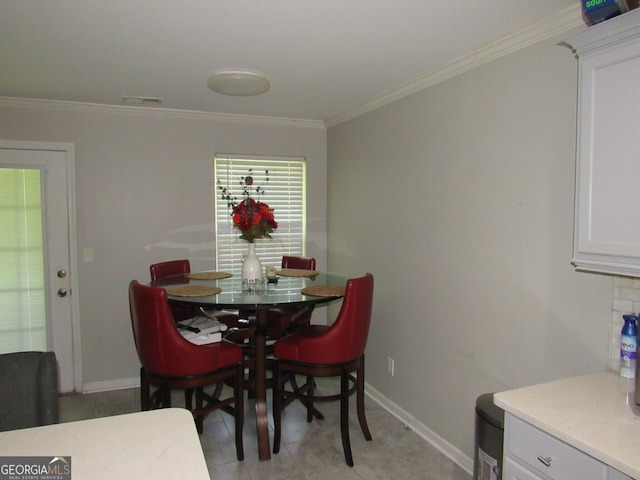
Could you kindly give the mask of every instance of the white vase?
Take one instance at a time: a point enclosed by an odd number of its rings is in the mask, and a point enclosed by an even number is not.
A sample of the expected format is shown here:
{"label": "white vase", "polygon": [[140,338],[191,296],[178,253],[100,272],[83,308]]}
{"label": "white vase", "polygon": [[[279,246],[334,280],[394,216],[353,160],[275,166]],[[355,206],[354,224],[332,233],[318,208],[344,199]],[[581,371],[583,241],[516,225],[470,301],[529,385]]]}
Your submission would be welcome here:
{"label": "white vase", "polygon": [[242,267],[242,280],[254,281],[257,280],[262,280],[262,266],[260,260],[255,253],[255,243],[248,243],[248,254],[244,257]]}

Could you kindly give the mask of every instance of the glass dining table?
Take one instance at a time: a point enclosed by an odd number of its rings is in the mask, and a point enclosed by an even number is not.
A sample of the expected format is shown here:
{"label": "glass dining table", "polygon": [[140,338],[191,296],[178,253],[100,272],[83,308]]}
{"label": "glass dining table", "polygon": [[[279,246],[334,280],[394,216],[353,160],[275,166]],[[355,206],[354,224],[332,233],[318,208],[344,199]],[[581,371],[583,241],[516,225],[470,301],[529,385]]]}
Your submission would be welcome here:
{"label": "glass dining table", "polygon": [[[255,348],[255,408],[258,446],[260,460],[268,460],[270,456],[266,397],[267,383],[266,371],[267,311],[271,308],[307,308],[312,309],[316,306],[338,300],[344,294],[340,291],[350,277],[338,273],[320,272],[311,276],[277,276],[277,283],[265,283],[258,289],[249,289],[242,283],[239,272],[225,278],[215,278],[219,272],[196,272],[198,273],[168,276],[150,284],[152,286],[166,288],[168,297],[170,303],[214,310],[238,310],[255,312],[254,344]],[[193,296],[172,295],[176,288],[186,286],[195,287]],[[212,294],[214,290],[219,293]]]}

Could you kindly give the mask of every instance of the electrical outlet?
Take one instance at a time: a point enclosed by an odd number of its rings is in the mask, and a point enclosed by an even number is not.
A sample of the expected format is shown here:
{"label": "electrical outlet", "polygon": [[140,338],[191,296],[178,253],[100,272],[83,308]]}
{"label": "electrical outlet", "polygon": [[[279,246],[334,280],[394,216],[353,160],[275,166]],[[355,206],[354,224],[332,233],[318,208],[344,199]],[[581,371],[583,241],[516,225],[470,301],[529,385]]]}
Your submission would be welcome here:
{"label": "electrical outlet", "polygon": [[395,362],[393,358],[389,357],[387,359],[387,363],[388,371],[391,376],[394,376],[395,372]]}

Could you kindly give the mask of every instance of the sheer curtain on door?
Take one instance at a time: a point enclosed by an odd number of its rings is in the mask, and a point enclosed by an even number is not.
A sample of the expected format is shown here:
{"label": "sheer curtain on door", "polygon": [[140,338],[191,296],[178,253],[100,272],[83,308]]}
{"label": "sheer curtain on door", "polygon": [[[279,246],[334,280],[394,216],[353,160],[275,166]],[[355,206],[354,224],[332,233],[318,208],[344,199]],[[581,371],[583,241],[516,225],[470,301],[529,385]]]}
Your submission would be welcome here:
{"label": "sheer curtain on door", "polygon": [[37,169],[0,168],[0,258],[0,353],[29,350],[47,350],[46,309],[44,274],[41,193],[41,171]]}

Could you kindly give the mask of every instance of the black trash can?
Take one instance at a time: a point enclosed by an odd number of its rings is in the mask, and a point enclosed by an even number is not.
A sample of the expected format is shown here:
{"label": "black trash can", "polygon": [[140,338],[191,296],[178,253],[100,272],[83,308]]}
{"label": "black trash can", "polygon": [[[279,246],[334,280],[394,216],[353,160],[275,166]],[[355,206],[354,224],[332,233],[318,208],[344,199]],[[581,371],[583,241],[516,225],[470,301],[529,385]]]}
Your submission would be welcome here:
{"label": "black trash can", "polygon": [[493,401],[493,393],[488,393],[478,396],[476,403],[475,433],[474,474],[473,480],[502,480],[502,475],[503,441],[504,435],[504,410],[496,406]]}

